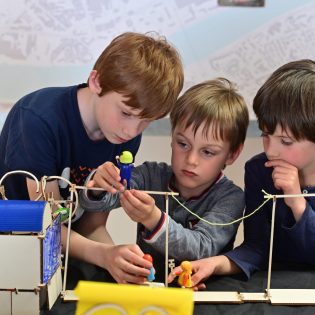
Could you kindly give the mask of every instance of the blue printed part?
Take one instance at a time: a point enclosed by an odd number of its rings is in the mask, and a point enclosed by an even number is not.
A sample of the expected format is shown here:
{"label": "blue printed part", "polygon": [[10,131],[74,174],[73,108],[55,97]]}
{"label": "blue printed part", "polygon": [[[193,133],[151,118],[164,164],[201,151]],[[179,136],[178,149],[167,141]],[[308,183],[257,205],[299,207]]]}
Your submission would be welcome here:
{"label": "blue printed part", "polygon": [[52,277],[56,271],[61,262],[61,215],[58,215],[51,225],[47,230],[46,235],[43,242],[43,284],[47,284]]}
{"label": "blue printed part", "polygon": [[0,232],[41,232],[43,229],[43,220],[46,202],[42,201],[18,200],[0,200]]}

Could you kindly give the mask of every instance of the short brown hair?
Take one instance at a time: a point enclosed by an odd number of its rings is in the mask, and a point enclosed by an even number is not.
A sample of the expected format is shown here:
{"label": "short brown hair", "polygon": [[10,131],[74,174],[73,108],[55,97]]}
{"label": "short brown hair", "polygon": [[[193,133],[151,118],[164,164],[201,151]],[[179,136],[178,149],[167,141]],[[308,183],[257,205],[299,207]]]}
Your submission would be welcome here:
{"label": "short brown hair", "polygon": [[205,122],[203,133],[207,135],[211,126],[214,133],[213,135],[215,139],[221,139],[230,143],[230,152],[234,153],[244,143],[249,122],[249,116],[247,107],[243,97],[237,92],[235,86],[228,80],[224,78],[218,78],[216,79],[203,82],[192,87],[185,92],[177,101],[170,114],[172,129],[172,133],[178,124],[184,124],[185,129],[192,126],[194,133],[196,133],[201,124]]}
{"label": "short brown hair", "polygon": [[306,139],[315,143],[315,61],[305,59],[287,63],[276,70],[267,80],[258,91],[253,102],[253,108],[258,120],[258,124],[260,129],[269,133],[273,134],[278,124],[282,127],[283,130],[289,129],[296,140]]}
{"label": "short brown hair", "polygon": [[130,107],[141,110],[140,115],[141,118],[155,119],[163,117],[168,114],[175,102],[183,86],[184,79],[182,62],[178,53],[175,48],[170,45],[164,37],[159,37],[156,33],[148,34],[143,34],[128,32],[116,37],[105,49],[96,62],[93,69],[96,70],[99,76],[99,81],[102,91],[99,95],[99,97],[111,91],[120,93],[131,98],[125,103]]}

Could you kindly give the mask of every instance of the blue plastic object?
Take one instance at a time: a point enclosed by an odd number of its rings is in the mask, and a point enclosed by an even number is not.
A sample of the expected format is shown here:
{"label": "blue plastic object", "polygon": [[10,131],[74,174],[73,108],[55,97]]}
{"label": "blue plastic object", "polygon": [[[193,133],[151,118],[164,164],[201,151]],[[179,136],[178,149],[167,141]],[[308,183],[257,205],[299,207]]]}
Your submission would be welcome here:
{"label": "blue plastic object", "polygon": [[133,161],[133,156],[131,152],[127,151],[123,151],[119,157],[118,161],[117,159],[118,166],[120,169],[120,171],[121,183],[125,185],[127,189],[130,189],[130,182],[132,174],[132,170],[134,166]]}
{"label": "blue plastic object", "polygon": [[0,200],[0,232],[41,232],[43,227],[43,218],[46,202],[44,201],[17,200]]}

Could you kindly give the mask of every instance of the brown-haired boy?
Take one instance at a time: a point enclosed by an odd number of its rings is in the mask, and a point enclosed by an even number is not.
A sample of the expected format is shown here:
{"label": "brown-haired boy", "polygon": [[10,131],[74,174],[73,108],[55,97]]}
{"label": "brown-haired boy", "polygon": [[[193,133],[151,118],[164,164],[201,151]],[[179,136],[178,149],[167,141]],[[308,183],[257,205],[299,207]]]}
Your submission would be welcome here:
{"label": "brown-haired boy", "polygon": [[[176,50],[163,38],[137,33],[124,33],[114,39],[105,49],[96,62],[88,78],[88,83],[69,87],[51,87],[42,89],[26,95],[15,104],[8,115],[0,137],[0,176],[10,171],[19,169],[31,172],[37,177],[57,175],[62,176],[79,185],[84,183],[86,176],[94,169],[106,161],[115,161],[115,156],[124,150],[129,150],[135,155],[139,148],[142,132],[152,120],[165,116],[173,106],[183,86],[183,70],[180,58]],[[77,232],[72,231],[71,238],[70,255],[105,268],[119,279],[119,274],[129,270],[135,274],[146,276],[148,273],[146,269],[139,267],[151,265],[143,257],[141,250],[135,245],[115,247],[104,242],[112,242],[105,229],[107,213],[85,214],[77,223]],[[6,194],[9,199],[33,199],[37,197],[34,180],[12,175],[6,182]],[[55,199],[67,198],[69,190],[56,180],[47,184],[46,191],[53,192]],[[62,226],[62,243],[65,244],[66,229]],[[121,257],[118,263],[113,257]],[[133,282],[137,282],[137,277],[133,277]],[[138,267],[129,263],[132,260]]]}

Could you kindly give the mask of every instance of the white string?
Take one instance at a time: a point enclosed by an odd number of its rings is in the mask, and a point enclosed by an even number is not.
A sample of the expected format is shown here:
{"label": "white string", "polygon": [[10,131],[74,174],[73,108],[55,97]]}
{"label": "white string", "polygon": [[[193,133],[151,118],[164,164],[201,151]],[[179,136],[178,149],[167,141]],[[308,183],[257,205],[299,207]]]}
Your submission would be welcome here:
{"label": "white string", "polygon": [[234,224],[243,220],[253,215],[254,214],[264,206],[269,200],[273,198],[272,195],[270,195],[268,194],[267,200],[266,200],[257,208],[249,214],[237,219],[230,222],[225,223],[213,222],[207,220],[201,217],[188,208],[182,203],[173,195],[172,196],[183,208],[196,217],[200,220],[210,225],[217,226],[226,226]]}
{"label": "white string", "polygon": [[246,219],[254,214],[264,206],[268,201],[272,199],[283,198],[305,197],[315,197],[315,193],[308,194],[302,193],[303,194],[282,195],[272,195],[268,193],[264,190],[261,191],[264,193],[264,199],[266,199],[265,201],[249,214],[242,217],[233,221],[226,223],[212,222],[205,219],[201,217],[188,208],[182,203],[173,195],[171,195],[176,202],[183,207],[183,208],[196,217],[200,220],[210,225],[217,226],[226,226],[234,224],[243,220]]}

